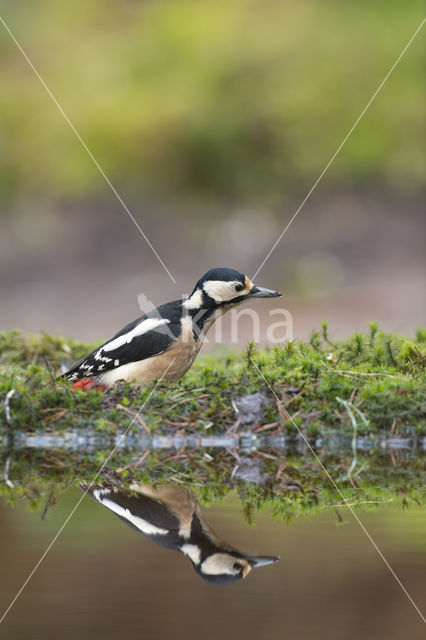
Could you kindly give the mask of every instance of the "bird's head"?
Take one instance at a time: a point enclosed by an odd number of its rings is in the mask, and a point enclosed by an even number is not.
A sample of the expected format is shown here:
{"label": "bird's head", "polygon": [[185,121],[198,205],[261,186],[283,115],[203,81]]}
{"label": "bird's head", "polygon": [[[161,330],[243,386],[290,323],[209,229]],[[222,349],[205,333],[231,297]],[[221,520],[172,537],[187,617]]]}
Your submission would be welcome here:
{"label": "bird's head", "polygon": [[201,577],[209,583],[217,585],[226,585],[240,580],[246,577],[253,568],[264,566],[277,562],[280,558],[271,556],[249,556],[234,552],[219,551],[208,556],[197,566],[194,562],[194,567]]}
{"label": "bird's head", "polygon": [[229,268],[216,268],[210,270],[199,279],[191,295],[187,300],[187,308],[218,307],[227,307],[239,304],[249,299],[256,298],[271,298],[283,295],[277,291],[257,286],[244,274]]}

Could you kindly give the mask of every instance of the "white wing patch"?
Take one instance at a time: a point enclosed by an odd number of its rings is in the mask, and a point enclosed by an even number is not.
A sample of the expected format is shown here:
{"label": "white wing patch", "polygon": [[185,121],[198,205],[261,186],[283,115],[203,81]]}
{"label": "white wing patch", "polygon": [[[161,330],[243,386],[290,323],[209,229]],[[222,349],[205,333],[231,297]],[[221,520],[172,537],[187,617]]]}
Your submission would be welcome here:
{"label": "white wing patch", "polygon": [[112,340],[103,346],[102,351],[106,352],[114,350],[118,348],[124,344],[129,343],[133,340],[133,338],[141,335],[159,327],[168,324],[170,320],[163,318],[149,318],[142,321],[132,330]]}
{"label": "white wing patch", "polygon": [[166,535],[169,531],[158,527],[138,516],[133,515],[128,509],[121,506],[112,501],[107,498],[103,498],[95,494],[98,492],[94,492],[96,499],[103,505],[118,515],[124,518],[146,535]]}
{"label": "white wing patch", "polygon": [[94,358],[95,360],[102,361],[106,363],[111,361],[112,359],[106,356],[102,355],[102,351],[104,348],[102,347],[95,353]]}

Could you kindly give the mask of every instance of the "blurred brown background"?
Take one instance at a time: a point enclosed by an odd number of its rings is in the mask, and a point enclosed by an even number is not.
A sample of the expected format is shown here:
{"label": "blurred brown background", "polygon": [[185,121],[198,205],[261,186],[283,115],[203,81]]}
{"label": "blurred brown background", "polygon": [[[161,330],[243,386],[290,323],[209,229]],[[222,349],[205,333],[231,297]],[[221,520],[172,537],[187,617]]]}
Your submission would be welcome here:
{"label": "blurred brown background", "polygon": [[[213,266],[232,266],[252,276],[421,21],[422,2],[376,2],[365,4],[304,1],[298,3],[248,0],[163,2],[79,0],[69,5],[51,0],[8,2],[3,3],[3,17],[177,281],[172,282],[68,126],[4,28],[0,25],[0,75],[3,92],[0,101],[0,192],[1,196],[0,285],[2,328],[57,331],[83,339],[106,338],[140,313],[137,297],[142,291],[155,305],[189,292],[200,275]],[[257,283],[285,291],[280,303],[293,314],[295,337],[305,337],[325,319],[333,336],[363,329],[373,319],[383,328],[409,335],[424,321],[425,301],[422,285],[424,258],[424,33],[419,34],[259,275]],[[251,324],[242,321],[241,344],[251,336]],[[255,307],[267,323],[268,304],[259,300]]]}

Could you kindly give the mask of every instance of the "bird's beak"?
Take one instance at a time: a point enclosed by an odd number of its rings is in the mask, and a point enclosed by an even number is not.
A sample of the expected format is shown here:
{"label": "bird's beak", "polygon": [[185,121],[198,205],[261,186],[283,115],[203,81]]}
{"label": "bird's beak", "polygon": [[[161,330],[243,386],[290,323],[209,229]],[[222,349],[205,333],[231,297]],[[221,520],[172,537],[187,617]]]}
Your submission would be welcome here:
{"label": "bird's beak", "polygon": [[280,557],[264,556],[253,556],[247,559],[249,563],[252,568],[256,568],[261,566],[265,566],[271,564],[272,564],[280,560]]}
{"label": "bird's beak", "polygon": [[254,298],[266,298],[279,297],[283,295],[280,292],[262,287],[254,285],[251,289],[247,295],[247,297]]}

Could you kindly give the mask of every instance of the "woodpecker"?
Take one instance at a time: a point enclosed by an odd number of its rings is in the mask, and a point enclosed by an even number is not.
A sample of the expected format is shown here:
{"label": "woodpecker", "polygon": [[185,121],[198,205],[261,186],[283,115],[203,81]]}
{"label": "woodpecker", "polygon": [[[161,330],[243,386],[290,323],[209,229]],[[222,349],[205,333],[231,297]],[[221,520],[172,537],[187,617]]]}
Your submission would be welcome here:
{"label": "woodpecker", "polygon": [[205,520],[196,497],[191,490],[182,487],[168,486],[155,489],[149,485],[140,485],[133,483],[128,491],[105,483],[87,491],[96,501],[113,512],[127,525],[150,540],[163,547],[183,553],[191,562],[198,575],[211,584],[218,585],[230,584],[246,577],[253,568],[268,565],[276,562],[281,558],[274,556],[251,556],[239,551],[217,537]]}
{"label": "woodpecker", "polygon": [[227,268],[216,268],[209,271],[197,282],[190,296],[164,304],[131,322],[109,340],[79,360],[62,376],[74,383],[74,387],[84,389],[92,387],[107,388],[119,380],[129,381],[133,380],[143,383],[151,383],[154,379],[177,380],[186,373],[191,366],[201,346],[206,333],[216,319],[232,307],[254,298],[268,298],[282,296],[279,292],[254,285],[247,276],[235,270]]}

